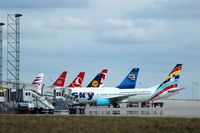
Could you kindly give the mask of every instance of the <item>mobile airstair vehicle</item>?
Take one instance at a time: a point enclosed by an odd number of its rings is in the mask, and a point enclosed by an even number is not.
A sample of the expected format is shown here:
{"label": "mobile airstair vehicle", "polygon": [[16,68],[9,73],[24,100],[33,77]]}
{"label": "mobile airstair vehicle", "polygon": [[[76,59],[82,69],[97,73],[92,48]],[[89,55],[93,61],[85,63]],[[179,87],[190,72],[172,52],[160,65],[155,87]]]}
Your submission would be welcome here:
{"label": "mobile airstair vehicle", "polygon": [[31,113],[46,113],[53,114],[54,112],[54,106],[47,100],[45,96],[42,95],[36,91],[32,90],[22,90],[23,92],[22,101],[16,101],[16,108],[18,112],[27,112],[27,111]]}

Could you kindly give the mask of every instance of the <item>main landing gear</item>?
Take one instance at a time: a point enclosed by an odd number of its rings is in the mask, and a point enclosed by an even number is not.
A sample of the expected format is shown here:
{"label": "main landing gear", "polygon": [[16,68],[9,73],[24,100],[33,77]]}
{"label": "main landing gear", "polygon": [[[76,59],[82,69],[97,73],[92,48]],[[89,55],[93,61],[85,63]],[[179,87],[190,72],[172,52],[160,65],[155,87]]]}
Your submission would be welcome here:
{"label": "main landing gear", "polygon": [[119,104],[115,102],[114,104],[113,102],[113,108],[120,108],[120,105]]}

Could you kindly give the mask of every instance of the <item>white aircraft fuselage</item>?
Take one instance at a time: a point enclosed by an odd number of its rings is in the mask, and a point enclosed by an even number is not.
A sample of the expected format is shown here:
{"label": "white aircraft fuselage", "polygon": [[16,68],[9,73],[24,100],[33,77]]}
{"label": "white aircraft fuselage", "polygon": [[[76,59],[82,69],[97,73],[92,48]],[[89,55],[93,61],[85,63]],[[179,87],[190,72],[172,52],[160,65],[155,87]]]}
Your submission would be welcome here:
{"label": "white aircraft fuselage", "polygon": [[157,97],[153,99],[152,98],[158,86],[153,86],[155,87],[148,88],[144,88],[138,89],[140,88],[130,89],[121,89],[113,87],[95,88],[72,88],[71,91],[72,96],[73,96],[79,99],[79,102],[83,104],[88,103],[93,103],[97,102],[98,99],[107,99],[112,101],[116,101],[119,103],[128,103],[139,102],[143,102],[153,100],[157,100],[169,97],[170,96],[177,94],[177,93],[180,89],[178,88],[174,88],[172,89],[177,91],[169,92],[170,90],[164,92]]}

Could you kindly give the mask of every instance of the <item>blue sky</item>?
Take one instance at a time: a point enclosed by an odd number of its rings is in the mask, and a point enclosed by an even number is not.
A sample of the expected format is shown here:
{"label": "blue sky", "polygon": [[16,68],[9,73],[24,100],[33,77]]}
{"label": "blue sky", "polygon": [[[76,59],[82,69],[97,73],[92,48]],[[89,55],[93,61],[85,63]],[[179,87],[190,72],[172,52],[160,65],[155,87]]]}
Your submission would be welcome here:
{"label": "blue sky", "polygon": [[[6,17],[7,13],[22,13],[21,22],[21,81],[31,83],[37,73],[41,72],[45,72],[45,84],[49,85],[52,83],[50,79],[55,80],[58,75],[64,70],[68,71],[66,86],[80,71],[86,71],[84,86],[86,86],[94,76],[104,68],[109,68],[109,73],[105,85],[108,86],[115,86],[119,84],[130,70],[134,67],[140,67],[140,72],[137,87],[146,87],[159,84],[174,66],[178,63],[183,63],[183,71],[180,81],[180,86],[188,88],[173,98],[192,98],[192,82],[199,83],[196,85],[198,97],[200,99],[200,31],[200,1],[196,0],[103,0],[28,0],[0,0],[0,21],[6,22]],[[6,46],[6,38],[3,45]],[[6,68],[4,64],[4,72]]]}

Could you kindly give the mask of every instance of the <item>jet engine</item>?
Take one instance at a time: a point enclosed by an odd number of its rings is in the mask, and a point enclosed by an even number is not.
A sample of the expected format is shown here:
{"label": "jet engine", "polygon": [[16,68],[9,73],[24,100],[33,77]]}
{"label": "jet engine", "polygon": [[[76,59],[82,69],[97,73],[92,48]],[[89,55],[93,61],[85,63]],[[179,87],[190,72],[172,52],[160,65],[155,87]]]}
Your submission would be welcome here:
{"label": "jet engine", "polygon": [[99,99],[97,99],[97,106],[109,106],[110,104],[110,103],[109,99],[101,98]]}

